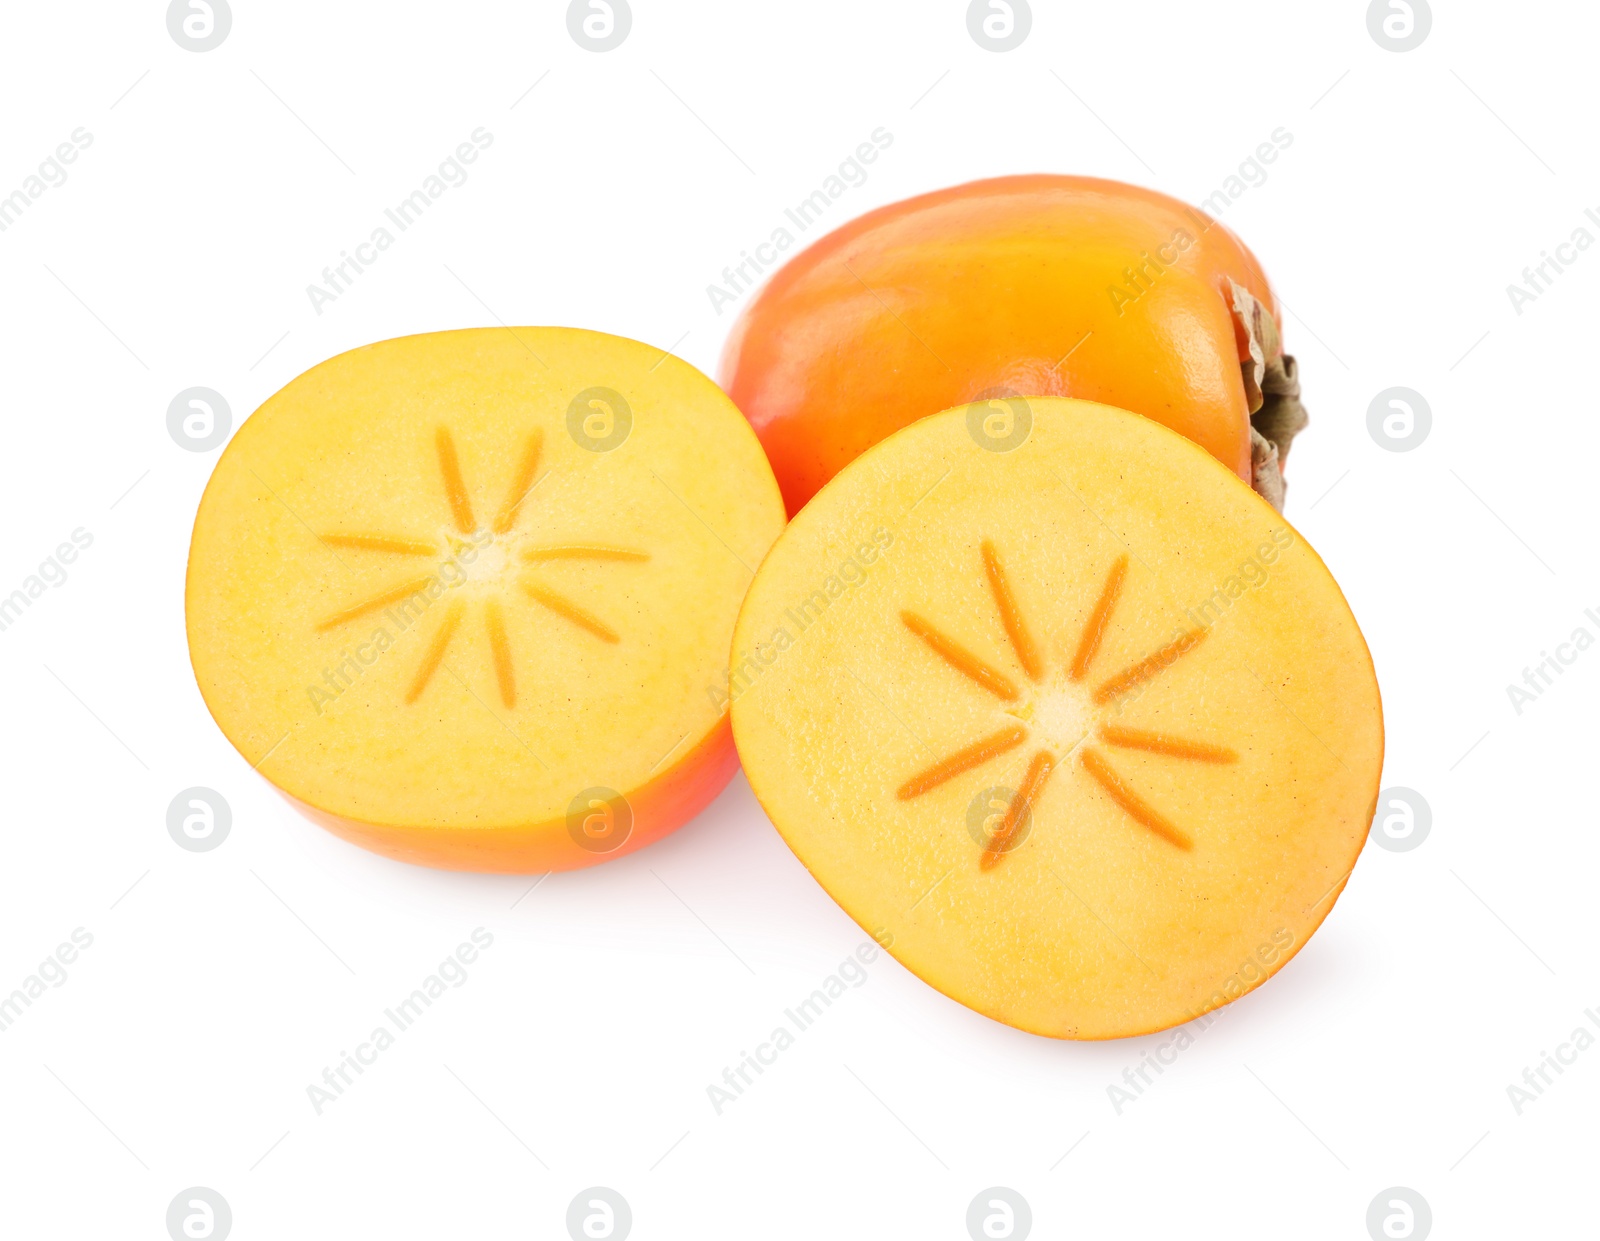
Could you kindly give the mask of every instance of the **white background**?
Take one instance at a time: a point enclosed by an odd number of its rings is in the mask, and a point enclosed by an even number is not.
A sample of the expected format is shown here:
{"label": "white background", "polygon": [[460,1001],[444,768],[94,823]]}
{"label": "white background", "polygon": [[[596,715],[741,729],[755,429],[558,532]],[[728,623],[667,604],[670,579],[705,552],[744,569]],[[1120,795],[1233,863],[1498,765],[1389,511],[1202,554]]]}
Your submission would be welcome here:
{"label": "white background", "polygon": [[[635,1238],[963,1237],[973,1195],[998,1184],[1028,1199],[1037,1237],[1363,1238],[1373,1196],[1405,1185],[1431,1203],[1438,1238],[1592,1235],[1600,1048],[1587,1052],[1518,1116],[1506,1090],[1600,1006],[1594,891],[1597,649],[1518,715],[1505,688],[1600,608],[1593,465],[1599,446],[1591,372],[1600,251],[1589,251],[1519,316],[1505,288],[1600,208],[1592,64],[1600,17],[1592,5],[1438,3],[1427,41],[1402,55],[1369,37],[1364,3],[1037,4],[1029,39],[1002,55],[974,43],[960,2],[635,3],[632,34],[604,55],[577,46],[558,3],[235,3],[231,35],[204,54],[177,47],[159,1],[7,5],[0,42],[0,195],[15,189],[78,126],[94,136],[68,173],[0,236],[0,365],[4,427],[0,595],[15,589],[79,526],[94,543],[0,639],[7,808],[0,865],[0,994],[8,993],[79,926],[94,943],[0,1038],[0,1231],[9,1236],[161,1238],[174,1194],[206,1185],[232,1205],[234,1237],[564,1237],[567,1205],[586,1186],[612,1186],[632,1204]],[[345,348],[410,332],[496,323],[581,325],[643,339],[711,371],[737,306],[714,314],[705,289],[881,125],[894,143],[832,210],[829,227],[879,204],[970,178],[1031,170],[1107,175],[1201,200],[1280,125],[1294,143],[1227,214],[1281,288],[1314,422],[1293,453],[1288,514],[1341,581],[1373,650],[1387,707],[1387,784],[1417,789],[1433,809],[1432,835],[1410,853],[1369,847],[1327,925],[1272,983],[1230,1008],[1135,1102],[1116,1114],[1106,1088],[1166,1038],[1057,1044],[963,1010],[885,958],[719,1117],[705,1091],[863,938],[786,850],[742,780],[673,838],[621,861],[545,880],[436,873],[362,853],[296,816],[229,746],[205,713],[186,660],[181,590],[191,518],[217,454],[185,452],[166,432],[168,401],[196,384],[222,392],[237,422],[297,373]],[[320,316],[305,290],[480,125],[495,139],[457,187]],[[447,996],[319,1117],[305,1091],[478,926],[495,942]],[[233,832],[213,853],[184,852],[166,832],[167,803],[194,784],[218,789],[233,808]],[[1414,452],[1385,452],[1366,430],[1373,395],[1400,384],[1426,396],[1433,431]]]}

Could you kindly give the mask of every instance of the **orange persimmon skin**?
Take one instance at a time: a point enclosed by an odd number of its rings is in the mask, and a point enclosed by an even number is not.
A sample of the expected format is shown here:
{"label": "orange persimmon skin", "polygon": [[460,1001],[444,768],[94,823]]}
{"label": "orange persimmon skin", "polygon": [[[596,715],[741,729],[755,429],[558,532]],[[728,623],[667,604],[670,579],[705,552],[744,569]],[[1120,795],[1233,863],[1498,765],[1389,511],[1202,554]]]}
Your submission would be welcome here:
{"label": "orange persimmon skin", "polygon": [[1247,482],[1251,479],[1250,415],[1240,365],[1249,347],[1235,329],[1229,280],[1243,286],[1282,322],[1261,265],[1231,231],[1203,213],[1163,194],[1107,180],[1039,174],[978,181],[916,197],[874,211],[824,237],[778,271],[739,317],[723,351],[719,381],[756,430],[773,466],[791,516],[834,474],[868,447],[923,416],[993,395],[1068,396],[1115,405],[1153,418],[1200,444]]}
{"label": "orange persimmon skin", "polygon": [[575,869],[619,858],[657,841],[697,815],[718,796],[740,767],[727,714],[706,738],[628,799],[632,818],[630,835],[617,849],[602,854],[584,850],[571,840],[564,820],[515,828],[457,829],[446,831],[369,823],[323,811],[279,790],[289,803],[318,825],[361,847],[404,862],[450,870],[525,874]]}

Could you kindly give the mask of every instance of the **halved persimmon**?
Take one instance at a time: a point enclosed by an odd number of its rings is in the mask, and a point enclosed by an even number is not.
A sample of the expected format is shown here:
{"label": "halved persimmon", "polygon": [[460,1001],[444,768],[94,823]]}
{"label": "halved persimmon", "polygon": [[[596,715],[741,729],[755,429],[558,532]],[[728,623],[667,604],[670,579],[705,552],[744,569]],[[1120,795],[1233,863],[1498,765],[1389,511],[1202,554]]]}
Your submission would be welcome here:
{"label": "halved persimmon", "polygon": [[475,870],[538,871],[585,865],[641,847],[683,823],[716,795],[737,768],[726,715],[705,689],[724,672],[732,625],[750,575],[783,525],[782,503],[757,441],[737,410],[707,378],[672,355],[637,342],[569,328],[449,331],[382,342],[337,356],[290,382],[244,423],[218,462],[195,519],[186,597],[191,658],[203,696],[224,733],[253,767],[325,825],[369,848],[410,861]]}
{"label": "halved persimmon", "polygon": [[1331,908],[1356,861],[1374,810],[1382,757],[1382,714],[1371,660],[1353,616],[1326,567],[1298,533],[1230,471],[1195,444],[1147,418],[1092,403],[1043,397],[1021,403],[1025,435],[1002,452],[982,430],[983,406],[945,411],[893,434],[843,469],[791,523],[758,572],[737,623],[730,685],[735,739],[753,790],[787,842],[839,904],[911,970],[964,1005],[1023,1029],[1069,1039],[1129,1036],[1180,1024],[1252,989],[1300,949]]}

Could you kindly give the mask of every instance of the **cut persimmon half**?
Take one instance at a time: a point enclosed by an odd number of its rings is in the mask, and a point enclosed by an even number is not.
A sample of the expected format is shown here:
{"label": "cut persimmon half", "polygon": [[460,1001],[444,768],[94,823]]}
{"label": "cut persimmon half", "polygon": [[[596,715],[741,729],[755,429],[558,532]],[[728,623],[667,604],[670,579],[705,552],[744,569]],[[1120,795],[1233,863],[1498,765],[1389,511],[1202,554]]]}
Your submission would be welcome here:
{"label": "cut persimmon half", "polygon": [[707,378],[669,353],[629,340],[570,328],[452,331],[390,340],[342,354],[294,379],[245,421],[218,462],[196,515],[185,596],[191,659],[204,700],[224,733],[251,765],[322,824],[367,847],[404,860],[454,868],[529,872],[582,866],[639,848],[685,822],[719,792],[737,767],[725,707],[708,690],[724,674],[733,621],[752,572],[784,524],[782,501],[755,437],[735,407]]}
{"label": "cut persimmon half", "polygon": [[1379,693],[1365,642],[1336,582],[1300,533],[1203,448],[1151,420],[1106,406],[1057,397],[1024,401],[1025,434],[1001,452],[974,422],[988,415],[984,405],[938,413],[890,436],[843,469],[791,523],[756,575],[737,624],[728,691],[737,746],[754,792],[786,841],[838,903],[912,971],[963,1005],[1021,1029],[1062,1038],[1124,1037],[1179,1025],[1251,990],[1293,956],[1325,917],[1351,872],[1376,806],[1383,740]]}

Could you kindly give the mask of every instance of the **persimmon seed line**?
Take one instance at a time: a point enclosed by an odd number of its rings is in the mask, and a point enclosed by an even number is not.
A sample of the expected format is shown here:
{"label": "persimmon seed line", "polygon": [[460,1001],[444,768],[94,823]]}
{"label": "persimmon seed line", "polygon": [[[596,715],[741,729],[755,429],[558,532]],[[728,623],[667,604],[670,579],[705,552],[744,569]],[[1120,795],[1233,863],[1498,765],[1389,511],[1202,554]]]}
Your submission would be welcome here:
{"label": "persimmon seed line", "polygon": [[989,665],[962,645],[942,633],[924,619],[908,611],[902,611],[901,618],[906,627],[955,670],[1005,701],[1016,701],[1020,691],[1011,679]]}

